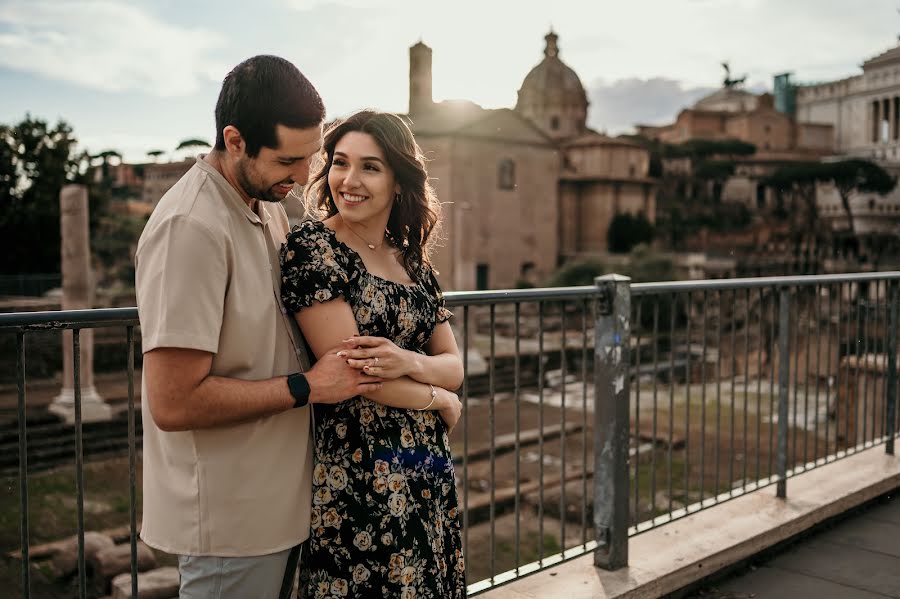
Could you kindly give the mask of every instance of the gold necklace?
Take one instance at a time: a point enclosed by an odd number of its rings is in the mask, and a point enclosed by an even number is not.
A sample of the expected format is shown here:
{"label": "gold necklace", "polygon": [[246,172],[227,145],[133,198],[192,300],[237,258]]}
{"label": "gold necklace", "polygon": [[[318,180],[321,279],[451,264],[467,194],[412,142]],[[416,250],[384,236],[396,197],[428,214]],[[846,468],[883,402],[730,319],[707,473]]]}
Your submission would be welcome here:
{"label": "gold necklace", "polygon": [[344,224],[348,229],[353,234],[367,245],[368,248],[372,250],[380,249],[380,248],[384,243],[384,236],[382,239],[381,243],[376,246],[375,244],[369,242],[364,238],[353,230],[348,223],[347,224],[345,220]]}

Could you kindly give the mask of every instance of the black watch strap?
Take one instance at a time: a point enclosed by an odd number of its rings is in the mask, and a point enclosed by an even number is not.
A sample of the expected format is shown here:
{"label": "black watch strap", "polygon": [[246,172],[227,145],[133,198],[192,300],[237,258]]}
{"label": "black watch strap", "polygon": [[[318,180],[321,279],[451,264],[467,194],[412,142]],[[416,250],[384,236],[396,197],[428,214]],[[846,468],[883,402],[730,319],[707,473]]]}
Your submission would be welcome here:
{"label": "black watch strap", "polygon": [[287,382],[289,390],[294,400],[294,408],[302,407],[307,405],[309,401],[310,391],[310,387],[304,373],[295,373],[287,376]]}

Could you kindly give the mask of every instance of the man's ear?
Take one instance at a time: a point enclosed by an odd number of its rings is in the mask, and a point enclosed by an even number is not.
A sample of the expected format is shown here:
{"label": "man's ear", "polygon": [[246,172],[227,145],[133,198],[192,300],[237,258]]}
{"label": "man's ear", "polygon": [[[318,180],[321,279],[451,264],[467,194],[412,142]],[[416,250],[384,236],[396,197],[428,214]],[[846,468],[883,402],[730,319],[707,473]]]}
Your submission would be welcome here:
{"label": "man's ear", "polygon": [[245,154],[246,145],[240,132],[237,128],[232,125],[228,125],[223,130],[223,136],[225,144],[225,149],[228,154],[236,157]]}

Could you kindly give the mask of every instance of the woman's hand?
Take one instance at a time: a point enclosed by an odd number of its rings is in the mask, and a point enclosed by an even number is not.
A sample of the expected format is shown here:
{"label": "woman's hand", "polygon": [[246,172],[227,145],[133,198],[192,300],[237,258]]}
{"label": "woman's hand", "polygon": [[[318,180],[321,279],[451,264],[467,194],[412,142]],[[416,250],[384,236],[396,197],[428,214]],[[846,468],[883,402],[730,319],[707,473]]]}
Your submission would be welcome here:
{"label": "woman's hand", "polygon": [[345,340],[345,348],[340,351],[338,355],[346,358],[349,365],[365,372],[370,375],[385,379],[394,379],[412,374],[420,367],[419,354],[400,348],[388,339],[382,337],[362,336],[355,336]]}
{"label": "woman's hand", "polygon": [[447,434],[449,435],[458,422],[461,416],[462,404],[457,394],[442,388],[436,388],[437,395],[435,404],[440,415],[447,425]]}

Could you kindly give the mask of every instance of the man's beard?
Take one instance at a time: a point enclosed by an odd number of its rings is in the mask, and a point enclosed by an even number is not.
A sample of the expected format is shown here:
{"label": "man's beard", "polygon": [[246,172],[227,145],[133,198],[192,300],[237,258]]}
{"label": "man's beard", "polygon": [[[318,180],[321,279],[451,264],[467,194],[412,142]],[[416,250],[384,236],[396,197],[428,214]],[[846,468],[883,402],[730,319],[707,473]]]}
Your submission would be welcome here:
{"label": "man's beard", "polygon": [[280,197],[273,192],[271,186],[267,188],[263,188],[252,183],[249,174],[249,170],[244,162],[239,162],[237,172],[237,181],[246,195],[251,198],[266,202],[275,203],[279,203],[283,201],[285,197]]}

